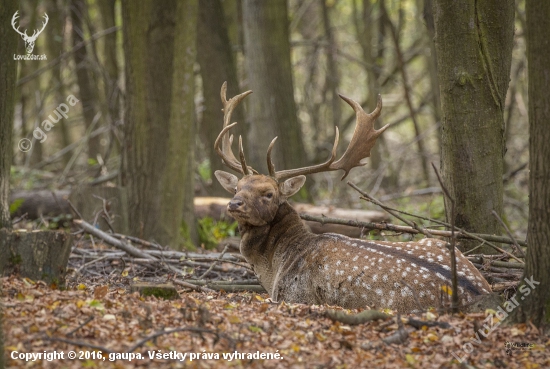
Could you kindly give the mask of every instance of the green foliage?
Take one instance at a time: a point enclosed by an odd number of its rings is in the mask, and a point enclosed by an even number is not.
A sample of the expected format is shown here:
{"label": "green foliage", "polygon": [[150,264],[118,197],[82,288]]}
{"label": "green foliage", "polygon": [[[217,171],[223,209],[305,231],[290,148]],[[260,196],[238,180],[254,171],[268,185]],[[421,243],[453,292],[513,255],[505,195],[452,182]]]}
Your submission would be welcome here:
{"label": "green foliage", "polygon": [[19,199],[15,199],[10,205],[10,206],[9,210],[11,215],[12,215],[20,208],[24,201],[24,199],[20,198]]}
{"label": "green foliage", "polygon": [[198,229],[199,235],[199,239],[206,249],[214,249],[218,244],[222,240],[228,237],[234,236],[237,228],[237,222],[229,223],[225,221],[216,221],[210,217],[206,217],[198,221],[199,225]]}
{"label": "green foliage", "polygon": [[98,161],[96,159],[92,158],[88,158],[87,161],[88,165],[90,166],[94,166],[98,164]]}
{"label": "green foliage", "polygon": [[189,251],[194,251],[196,250],[196,246],[192,243],[189,228],[185,221],[183,220],[182,220],[180,228],[180,234],[181,238],[183,241],[183,248],[184,248]]}
{"label": "green foliage", "polygon": [[209,159],[205,159],[197,165],[197,169],[199,174],[203,181],[207,182],[211,180],[210,166],[210,162]]}

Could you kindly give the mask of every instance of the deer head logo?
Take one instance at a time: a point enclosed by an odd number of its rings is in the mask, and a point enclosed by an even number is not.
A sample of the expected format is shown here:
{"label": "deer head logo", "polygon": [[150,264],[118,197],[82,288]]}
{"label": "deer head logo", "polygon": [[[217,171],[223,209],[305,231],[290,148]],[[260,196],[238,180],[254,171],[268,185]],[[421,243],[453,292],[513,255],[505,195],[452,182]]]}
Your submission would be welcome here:
{"label": "deer head logo", "polygon": [[16,13],[13,15],[11,23],[13,28],[17,33],[21,35],[25,43],[26,53],[31,54],[34,48],[36,39],[42,32],[47,24],[49,19],[46,13],[44,15],[45,20],[42,27],[39,31],[35,30],[31,36],[27,36],[27,29],[23,32],[20,31],[18,25],[16,28],[16,20],[19,16],[17,10]]}

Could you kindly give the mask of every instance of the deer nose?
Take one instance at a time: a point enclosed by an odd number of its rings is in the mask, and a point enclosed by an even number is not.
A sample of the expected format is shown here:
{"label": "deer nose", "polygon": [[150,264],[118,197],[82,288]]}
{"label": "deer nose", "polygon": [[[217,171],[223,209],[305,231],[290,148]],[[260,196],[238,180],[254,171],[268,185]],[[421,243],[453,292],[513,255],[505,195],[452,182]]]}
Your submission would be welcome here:
{"label": "deer nose", "polygon": [[240,199],[233,199],[229,202],[228,207],[228,208],[231,212],[231,210],[236,210],[243,205],[243,201]]}

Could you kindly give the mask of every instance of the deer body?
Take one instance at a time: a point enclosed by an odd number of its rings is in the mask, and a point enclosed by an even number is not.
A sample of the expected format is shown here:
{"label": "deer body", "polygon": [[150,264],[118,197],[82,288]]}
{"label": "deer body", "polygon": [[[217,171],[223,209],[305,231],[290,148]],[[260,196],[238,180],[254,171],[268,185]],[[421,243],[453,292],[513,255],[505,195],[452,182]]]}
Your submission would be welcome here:
{"label": "deer body", "polygon": [[[431,306],[437,307],[451,289],[450,253],[443,241],[429,238],[416,242],[392,242],[359,240],[336,234],[314,235],[306,229],[296,211],[288,204],[287,199],[300,190],[306,179],[303,174],[342,169],[347,173],[351,168],[360,165],[359,161],[369,155],[376,138],[385,128],[376,131],[372,126],[381,109],[381,101],[373,114],[366,114],[359,105],[350,99],[344,98],[356,111],[358,123],[350,145],[340,160],[333,162],[338,142],[338,130],[330,159],[326,163],[310,167],[276,172],[270,157],[273,141],[268,150],[268,165],[270,176],[261,175],[246,165],[241,138],[239,142],[240,163],[230,150],[232,138],[227,136],[227,132],[234,124],[228,124],[232,109],[250,92],[244,93],[226,101],[224,84],[222,88],[222,101],[224,105],[224,127],[214,145],[226,165],[244,174],[241,179],[227,172],[216,171],[215,175],[223,187],[235,195],[228,205],[228,211],[238,221],[241,238],[240,251],[253,268],[261,283],[273,299],[296,303],[337,305],[347,308],[362,308],[366,307],[389,308],[404,312],[419,310]],[[474,296],[490,292],[491,288],[477,269],[456,249],[456,256],[459,294],[463,302],[470,302]]]}
{"label": "deer body", "polygon": [[[262,226],[254,226],[244,221],[239,221],[239,230],[242,236],[241,253],[253,267],[261,283],[273,299],[297,303],[338,305],[348,309],[370,307],[395,309],[403,312],[417,310],[430,306],[438,306],[443,285],[450,290],[450,254],[443,241],[435,239],[424,239],[419,242],[392,242],[359,240],[336,234],[315,235],[306,229],[297,213],[288,203],[283,202],[270,223]],[[456,251],[460,291],[463,302],[470,302],[473,296],[490,292],[490,287],[478,271],[460,252]]]}

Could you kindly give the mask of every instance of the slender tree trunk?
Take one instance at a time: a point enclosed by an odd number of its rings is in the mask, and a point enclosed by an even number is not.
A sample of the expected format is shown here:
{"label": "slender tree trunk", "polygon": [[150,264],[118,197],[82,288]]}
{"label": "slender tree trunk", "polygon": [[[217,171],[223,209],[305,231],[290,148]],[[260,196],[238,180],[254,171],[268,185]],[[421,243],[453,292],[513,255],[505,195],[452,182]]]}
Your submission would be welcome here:
{"label": "slender tree trunk", "polygon": [[[104,83],[104,91],[110,123],[113,129],[110,134],[110,142],[106,154],[106,160],[111,152],[116,141],[114,126],[121,120],[120,112],[121,92],[118,83],[119,77],[119,73],[117,53],[117,32],[112,32],[104,37],[103,49],[105,74]],[[107,29],[115,26],[115,7],[116,1],[112,0],[99,0],[97,3],[101,14],[102,28]]]}
{"label": "slender tree trunk", "polygon": [[[13,148],[12,143],[13,122],[15,98],[15,93],[16,71],[17,63],[9,57],[17,52],[17,46],[18,38],[14,36],[10,27],[0,27],[0,46],[3,56],[0,60],[0,228],[12,229],[12,224],[9,209],[9,194],[10,172]],[[13,15],[18,10],[19,2],[16,0],[8,0],[3,2],[0,8],[0,24],[5,25],[9,24]],[[0,368],[3,368],[5,364],[4,357],[3,311],[0,306]],[[0,297],[2,294],[2,289],[0,284]],[[0,247],[6,247],[6,245],[0,244]]]}
{"label": "slender tree trunk", "polygon": [[[550,191],[548,185],[550,181],[550,135],[549,131],[550,113],[550,96],[547,89],[550,84],[550,2],[542,1],[527,1],[526,6],[529,112],[529,166],[530,170],[529,181],[529,212],[528,241],[529,247],[527,251],[524,277],[539,282],[534,291],[528,283],[522,283],[518,291],[524,295],[521,297],[522,303],[518,309],[514,310],[515,320],[522,322],[530,320],[539,327],[550,324],[550,266]],[[530,290],[530,294],[523,293],[524,289]]]}
{"label": "slender tree trunk", "polygon": [[[65,19],[66,15],[64,2],[53,0],[47,0],[46,4],[49,17],[49,24],[45,30],[48,36],[46,40],[48,48],[48,54],[52,59],[60,56],[63,52],[64,32]],[[52,75],[52,79],[51,83],[55,86],[55,106],[65,102],[64,87],[61,77],[61,63],[52,67],[51,71]],[[56,134],[58,134],[61,142],[62,147],[67,147],[71,143],[67,120],[62,119],[58,122],[59,126],[56,130]],[[63,158],[66,165],[71,157],[66,154]]]}
{"label": "slender tree trunk", "polygon": [[123,159],[122,182],[128,189],[130,229],[133,234],[178,248],[185,242],[181,230],[189,237],[195,227],[191,212],[187,215],[185,224],[182,224],[182,209],[193,201],[193,174],[192,161],[195,123],[193,102],[194,92],[194,82],[192,66],[195,59],[196,17],[196,0],[154,2],[150,0],[137,3],[122,1],[125,62],[126,98],[124,155]]}
{"label": "slender tree trunk", "polygon": [[[443,117],[442,126],[441,168],[445,185],[456,202],[456,225],[469,231],[483,233],[500,233],[500,224],[491,214],[492,209],[502,215],[503,188],[502,177],[503,172],[504,132],[503,110],[509,80],[514,27],[514,0],[490,1],[462,0],[452,1],[434,0],[435,37]],[[469,250],[477,243],[464,243],[464,249]],[[451,207],[446,202],[447,218],[451,217]],[[491,248],[484,246],[480,252],[493,253]]]}
{"label": "slender tree trunk", "polygon": [[[9,57],[17,53],[17,43],[19,38],[13,36],[13,30],[9,27],[0,27],[0,46],[3,56],[0,60],[0,228],[6,228],[11,229],[11,219],[9,209],[9,182],[13,148],[12,144],[13,122],[15,98],[15,84],[17,63]],[[14,0],[7,0],[0,8],[0,24],[9,24],[13,15],[18,9],[18,1]]]}
{"label": "slender tree trunk", "polygon": [[[82,106],[82,111],[86,130],[89,130],[94,121],[95,116],[98,110],[96,104],[96,98],[97,94],[88,73],[87,60],[87,47],[82,47],[73,53],[76,70],[76,74],[79,88],[79,95]],[[85,0],[71,0],[69,5],[72,24],[72,28],[73,46],[84,41],[84,33],[83,22],[87,9]],[[88,158],[97,159],[97,155],[101,153],[100,136],[90,137],[88,141]],[[99,128],[99,123],[95,124],[94,128]]]}
{"label": "slender tree trunk", "polygon": [[330,20],[330,10],[327,4],[326,0],[320,0],[321,10],[322,8],[322,14],[324,33],[325,38],[328,43],[327,52],[327,71],[326,80],[327,88],[324,90],[330,92],[330,109],[333,125],[338,127],[340,124],[342,102],[338,95],[338,91],[340,80],[336,59],[337,55],[337,44]]}
{"label": "slender tree trunk", "polygon": [[426,63],[429,73],[429,77],[432,94],[432,100],[434,119],[437,123],[441,122],[441,102],[438,77],[437,72],[437,58],[434,40],[435,34],[435,29],[433,13],[433,0],[424,0],[423,15],[427,31],[428,41],[430,48],[430,54],[426,56]]}
{"label": "slender tree trunk", "polygon": [[[222,5],[220,0],[199,1],[199,19],[197,31],[197,55],[200,66],[204,101],[200,126],[200,132],[205,144],[210,164],[210,178],[214,178],[213,172],[224,168],[221,161],[214,149],[214,143],[223,125],[223,113],[221,109],[220,90],[224,81],[228,81],[228,98],[241,92],[238,82],[232,47],[228,34]],[[239,123],[232,131],[236,138],[241,134],[246,137],[244,114],[240,104],[232,115],[232,120]],[[226,191],[214,180],[214,185],[209,190],[210,195],[225,196]]]}
{"label": "slender tree trunk", "polygon": [[306,162],[301,130],[297,118],[293,89],[288,24],[288,13],[286,0],[243,0],[243,19],[244,27],[246,71],[250,88],[255,93],[247,99],[249,104],[249,119],[251,123],[248,142],[248,148],[245,153],[251,166],[262,172],[267,173],[266,158],[266,150],[274,136],[280,137],[273,152],[276,169],[303,167]]}

